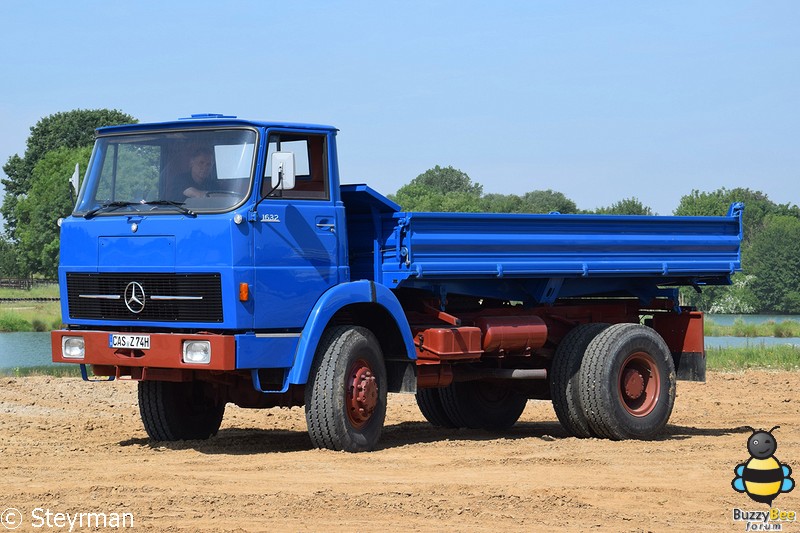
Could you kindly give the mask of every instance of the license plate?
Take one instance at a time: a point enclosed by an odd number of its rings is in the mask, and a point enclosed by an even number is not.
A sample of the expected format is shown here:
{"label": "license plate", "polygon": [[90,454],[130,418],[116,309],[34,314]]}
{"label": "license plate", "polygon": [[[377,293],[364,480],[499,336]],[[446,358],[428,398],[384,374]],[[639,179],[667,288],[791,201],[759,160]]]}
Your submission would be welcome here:
{"label": "license plate", "polygon": [[150,335],[135,335],[109,334],[109,348],[117,348],[138,349],[143,350],[150,349]]}

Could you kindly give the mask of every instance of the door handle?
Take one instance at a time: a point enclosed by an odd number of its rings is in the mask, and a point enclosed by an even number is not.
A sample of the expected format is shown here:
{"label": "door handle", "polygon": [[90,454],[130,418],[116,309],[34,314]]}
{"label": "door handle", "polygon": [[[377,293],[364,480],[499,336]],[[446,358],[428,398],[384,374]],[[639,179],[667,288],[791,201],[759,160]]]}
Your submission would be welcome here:
{"label": "door handle", "polygon": [[335,224],[331,223],[327,223],[319,222],[317,224],[316,222],[316,227],[321,229],[326,228],[328,228],[330,232],[335,233]]}

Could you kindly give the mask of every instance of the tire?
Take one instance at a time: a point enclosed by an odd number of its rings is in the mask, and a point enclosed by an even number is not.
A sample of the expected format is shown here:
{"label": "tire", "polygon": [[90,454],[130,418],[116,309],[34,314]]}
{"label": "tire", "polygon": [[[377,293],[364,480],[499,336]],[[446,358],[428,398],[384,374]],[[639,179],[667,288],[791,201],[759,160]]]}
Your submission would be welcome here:
{"label": "tire", "polygon": [[599,436],[616,440],[652,438],[663,430],[672,412],[676,391],[676,374],[672,357],[666,344],[659,334],[649,327],[637,324],[616,324],[601,332],[588,346],[580,372],[580,400],[588,419],[591,429]]}
{"label": "tire", "polygon": [[442,404],[446,414],[456,427],[467,427],[473,429],[483,429],[491,431],[502,431],[511,428],[520,417],[527,403],[527,398],[505,385],[490,382],[478,381],[454,382],[447,387],[439,389]]}
{"label": "tire", "polygon": [[154,441],[171,441],[205,439],[217,434],[224,414],[225,403],[215,399],[210,393],[210,385],[201,381],[181,382],[153,381],[138,381],[138,400],[141,418],[149,438]]}
{"label": "tire", "polygon": [[382,353],[376,337],[367,328],[350,326],[332,327],[324,334],[320,342],[305,390],[305,410],[309,434],[315,447],[352,452],[370,451],[375,448],[379,440],[385,418],[387,399],[387,379]]}
{"label": "tire", "polygon": [[577,326],[566,335],[556,350],[551,367],[550,390],[554,410],[561,425],[570,435],[580,438],[587,438],[597,436],[592,430],[579,398],[579,371],[586,351],[589,345],[595,337],[610,325],[602,323],[591,323]]}
{"label": "tire", "polygon": [[439,389],[433,388],[426,388],[422,389],[418,389],[416,395],[416,401],[423,416],[434,426],[438,427],[453,428],[457,427],[448,416],[444,408],[440,395]]}

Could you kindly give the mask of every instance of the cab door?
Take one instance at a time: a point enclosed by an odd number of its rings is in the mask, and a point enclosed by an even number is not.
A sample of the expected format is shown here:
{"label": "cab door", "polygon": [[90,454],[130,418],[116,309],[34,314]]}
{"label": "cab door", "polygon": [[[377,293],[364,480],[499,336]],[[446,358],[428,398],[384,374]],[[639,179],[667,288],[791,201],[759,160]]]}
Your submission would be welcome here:
{"label": "cab door", "polygon": [[[326,290],[339,282],[339,232],[337,226],[337,213],[331,192],[329,161],[329,141],[326,133],[314,134],[288,130],[284,131],[270,130],[268,138],[267,158],[261,184],[260,197],[266,196],[256,209],[254,241],[255,293],[255,329],[296,330],[303,326],[313,305]],[[271,156],[276,151],[295,153],[295,188],[271,190]]]}

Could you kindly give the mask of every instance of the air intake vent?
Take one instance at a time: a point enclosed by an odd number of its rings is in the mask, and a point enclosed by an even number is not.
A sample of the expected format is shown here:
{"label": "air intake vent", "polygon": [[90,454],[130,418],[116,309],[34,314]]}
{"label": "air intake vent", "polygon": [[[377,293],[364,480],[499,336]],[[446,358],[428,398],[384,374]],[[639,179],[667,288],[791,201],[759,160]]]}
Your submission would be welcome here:
{"label": "air intake vent", "polygon": [[67,284],[69,312],[70,318],[133,321],[188,322],[218,323],[223,321],[220,274],[165,274],[121,273],[67,273]]}

